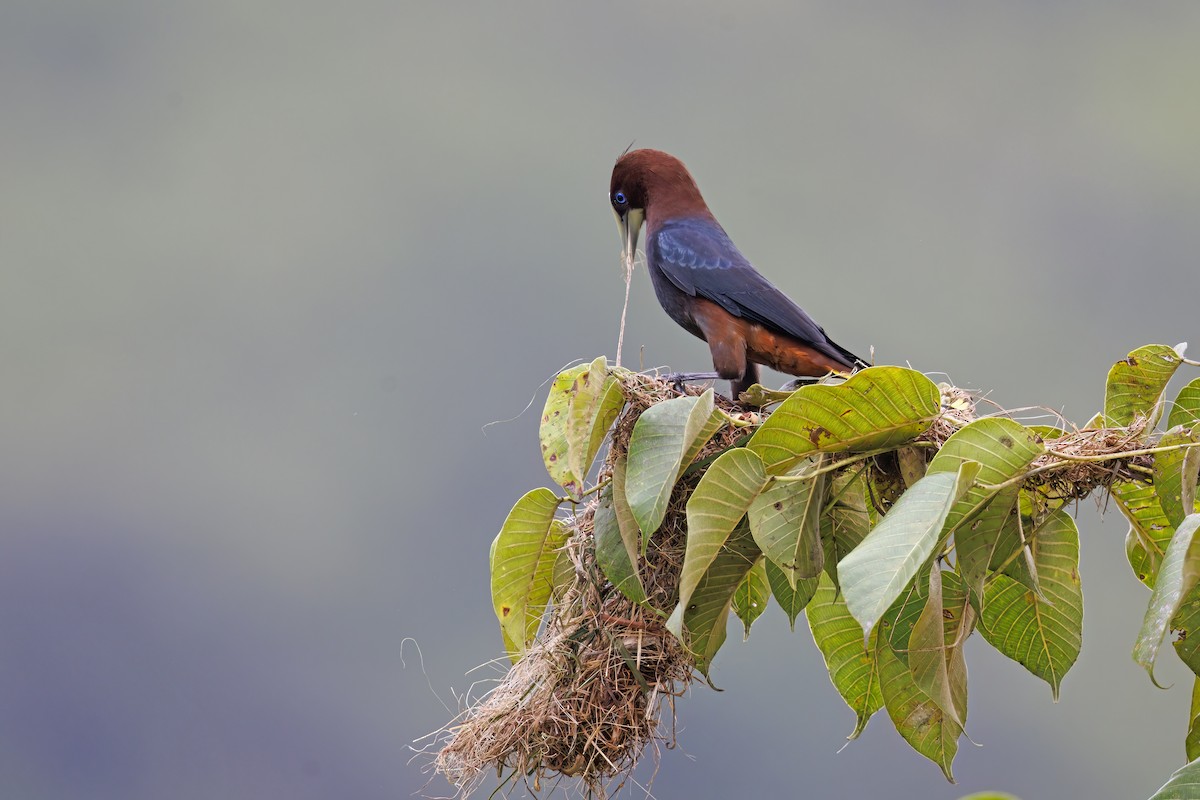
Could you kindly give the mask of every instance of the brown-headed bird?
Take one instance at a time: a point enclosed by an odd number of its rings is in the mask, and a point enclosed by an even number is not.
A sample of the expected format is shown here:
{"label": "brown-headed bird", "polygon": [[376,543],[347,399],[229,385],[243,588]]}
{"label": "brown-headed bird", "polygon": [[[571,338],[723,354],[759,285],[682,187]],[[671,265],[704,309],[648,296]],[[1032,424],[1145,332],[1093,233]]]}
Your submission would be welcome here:
{"label": "brown-headed bird", "polygon": [[799,377],[819,377],[831,372],[845,373],[868,364],[830,339],[825,332],[804,310],[755,270],[730,239],[707,206],[691,174],[680,160],[660,150],[640,149],[626,153],[616,163],[611,177],[610,200],[624,242],[625,256],[632,262],[642,224],[647,228],[645,251],[649,273],[659,302],[674,321],[709,344],[716,374],[687,376],[730,379],[733,399],[759,380],[759,364]]}

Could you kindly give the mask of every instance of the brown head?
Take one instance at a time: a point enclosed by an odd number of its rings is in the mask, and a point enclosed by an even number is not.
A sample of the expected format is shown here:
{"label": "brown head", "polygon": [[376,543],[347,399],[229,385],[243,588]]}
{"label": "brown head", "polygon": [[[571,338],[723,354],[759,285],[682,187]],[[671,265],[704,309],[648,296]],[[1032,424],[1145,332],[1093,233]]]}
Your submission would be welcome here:
{"label": "brown head", "polygon": [[639,149],[627,153],[619,158],[614,167],[610,184],[610,200],[625,247],[627,257],[632,261],[641,225],[645,222],[652,228],[662,221],[681,216],[712,216],[694,180],[682,161],[665,152],[649,149]]}

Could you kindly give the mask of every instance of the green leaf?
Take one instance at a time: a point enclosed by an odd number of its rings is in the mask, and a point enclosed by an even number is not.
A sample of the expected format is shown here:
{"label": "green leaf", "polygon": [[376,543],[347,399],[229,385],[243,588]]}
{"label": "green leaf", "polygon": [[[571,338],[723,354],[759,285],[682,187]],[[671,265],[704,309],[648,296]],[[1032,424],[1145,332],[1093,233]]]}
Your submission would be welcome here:
{"label": "green leaf", "polygon": [[1170,779],[1148,800],[1200,800],[1200,759],[1195,759],[1171,775]]}
{"label": "green leaf", "polygon": [[945,472],[927,475],[908,490],[860,544],[838,566],[839,579],[850,611],[861,624],[864,634],[868,634],[878,620],[909,583],[934,551],[948,514],[963,490],[972,481],[977,465],[966,461],[956,474]]}
{"label": "green leaf", "polygon": [[1136,577],[1150,589],[1154,586],[1167,545],[1176,530],[1167,518],[1154,487],[1143,483],[1127,482],[1115,482],[1110,488],[1110,493],[1122,513],[1129,521],[1131,526],[1126,538],[1126,554]]}
{"label": "green leaf", "polygon": [[634,603],[646,602],[646,595],[637,570],[638,558],[638,531],[635,525],[627,530],[622,526],[614,505],[613,491],[611,484],[602,491],[593,516],[593,534],[597,564],[613,586]]}
{"label": "green leaf", "polygon": [[1138,418],[1148,419],[1147,429],[1152,428],[1161,411],[1158,405],[1167,384],[1181,362],[1180,354],[1172,347],[1156,344],[1137,348],[1111,368],[1107,377],[1104,415],[1108,424],[1118,426],[1129,426]]}
{"label": "green leaf", "polygon": [[827,575],[822,575],[817,582],[818,586],[805,611],[815,643],[821,651],[833,685],[856,716],[856,724],[848,739],[856,739],[865,728],[870,718],[883,704],[878,667],[875,655],[875,636],[865,645],[861,628],[850,614],[840,593]]}
{"label": "green leaf", "polygon": [[787,616],[792,630],[795,631],[795,620],[800,613],[805,610],[817,589],[819,579],[815,578],[796,581],[795,587],[791,586],[787,577],[781,569],[768,559],[764,559],[765,571],[772,594]]}
{"label": "green leaf", "polygon": [[687,502],[687,539],[679,585],[679,605],[685,607],[689,602],[693,591],[719,554],[726,541],[738,526],[766,479],[761,460],[757,455],[743,448],[734,448],[723,453],[708,468]]}
{"label": "green leaf", "polygon": [[1167,427],[1172,428],[1179,426],[1191,428],[1200,422],[1200,378],[1194,378],[1181,389],[1172,405],[1168,416]]}
{"label": "green leaf", "polygon": [[[1193,446],[1180,449],[1156,453],[1154,463],[1154,486],[1163,512],[1172,526],[1178,526],[1188,514],[1197,512],[1196,495],[1197,473],[1200,468],[1200,447]],[[1189,429],[1181,427],[1173,428],[1162,436],[1156,447],[1200,444],[1200,423],[1195,428]]]}
{"label": "green leaf", "polygon": [[714,408],[713,393],[710,389],[700,396],[684,396],[663,401],[648,408],[636,421],[629,445],[625,494],[632,512],[644,536],[649,537],[660,527],[672,492],[680,473],[721,425],[724,417]]}
{"label": "green leaf", "polygon": [[766,558],[759,558],[743,578],[735,591],[731,607],[744,625],[744,639],[748,639],[752,625],[765,610],[771,594],[765,567]]}
{"label": "green leaf", "polygon": [[491,584],[494,609],[515,661],[535,636],[551,592],[556,552],[567,539],[567,527],[554,518],[559,499],[549,489],[541,488],[527,493],[515,504],[493,544],[491,554]]}
{"label": "green leaf", "polygon": [[586,364],[581,364],[561,372],[552,383],[542,414],[539,433],[542,456],[549,475],[554,482],[560,485],[573,497],[579,499],[583,490],[583,476],[576,475],[571,471],[567,430],[576,379],[590,367]]}
{"label": "green leaf", "polygon": [[568,550],[564,547],[559,550],[554,561],[551,578],[552,582],[551,598],[554,603],[559,602],[576,577],[574,565],[569,555]]}
{"label": "green leaf", "polygon": [[707,676],[713,658],[726,639],[726,624],[734,593],[744,577],[761,555],[750,534],[747,526],[742,526],[727,541],[693,591],[686,606],[678,605],[667,622],[667,627],[691,652],[701,673]]}
{"label": "green leaf", "polygon": [[[611,480],[613,507],[623,538],[632,536],[636,541],[640,528],[629,505],[626,492],[627,456],[619,456],[613,461]],[[649,538],[646,534],[641,534],[641,555],[645,556],[648,546]]]}
{"label": "green leaf", "polygon": [[1078,566],[1079,556],[1078,533],[1074,520],[1066,510],[1057,510],[1040,527],[1031,545],[1045,600],[1006,574],[994,574],[985,587],[985,602],[980,621],[980,629],[984,638],[1001,653],[1026,667],[1031,673],[1049,683],[1056,702],[1062,678],[1078,657],[1081,645],[1083,602]]}
{"label": "green leaf", "polygon": [[928,467],[928,474],[956,472],[963,462],[972,461],[979,463],[978,483],[970,487],[948,514],[945,531],[955,536],[956,566],[975,597],[982,598],[983,580],[1017,496],[1017,486],[997,496],[985,486],[1001,484],[1023,473],[1033,460],[1045,452],[1045,447],[1038,436],[1020,423],[1005,418],[984,418],[971,423],[953,434],[943,445]]}
{"label": "green leaf", "polygon": [[822,515],[820,537],[826,552],[824,562],[826,571],[836,586],[840,586],[836,565],[856,547],[857,547],[871,530],[873,511],[867,500],[867,482],[863,472],[853,474],[837,473],[830,479],[831,487],[830,494],[832,499]]}
{"label": "green leaf", "polygon": [[1200,587],[1195,587],[1184,596],[1178,609],[1170,623],[1170,628],[1174,636],[1173,645],[1178,656],[1196,675],[1200,677]]}
{"label": "green leaf", "polygon": [[928,466],[925,449],[914,446],[903,446],[894,451],[902,480],[906,487],[910,487],[926,474]]}
{"label": "green leaf", "polygon": [[[1041,588],[1036,565],[1030,541],[1038,536],[1040,528],[1050,517],[1050,509],[1043,509],[1039,515],[1040,522],[1035,525],[1034,520],[1020,513],[1018,496],[1000,526],[997,540],[988,567],[991,571],[998,571],[1016,580],[1044,600],[1046,599]],[[981,518],[993,512],[989,507],[981,514]]]}
{"label": "green leaf", "polygon": [[908,442],[925,430],[940,413],[940,394],[935,384],[919,372],[899,367],[871,367],[857,373],[839,385],[810,385],[799,388],[772,413],[746,445],[761,456],[770,474],[782,474],[802,458],[814,453],[844,451],[864,451],[897,446]]}
{"label": "green leaf", "polygon": [[783,390],[776,390],[768,388],[756,383],[751,386],[740,394],[739,401],[750,406],[757,408],[781,402],[787,399],[794,393],[795,389]]}
{"label": "green leaf", "polygon": [[569,470],[579,486],[584,481],[607,432],[624,406],[625,400],[620,383],[613,375],[609,374],[605,357],[600,355],[572,383],[572,396],[568,411],[566,430]]}
{"label": "green leaf", "polygon": [[929,587],[929,576],[932,566],[932,560],[923,566],[914,579],[910,582],[884,614],[879,623],[881,639],[886,642],[901,661],[907,665],[909,661],[909,642],[914,628],[927,604]]}
{"label": "green leaf", "polygon": [[914,625],[907,643],[909,670],[918,687],[927,696],[960,727],[964,726],[967,713],[966,702],[966,666],[962,647],[974,626],[974,611],[965,588],[954,572],[946,572],[945,591],[943,591],[942,571],[935,560],[931,563],[926,603]]}
{"label": "green leaf", "polygon": [[1176,530],[1169,544],[1157,578],[1139,636],[1133,651],[1134,660],[1146,670],[1154,683],[1153,668],[1157,653],[1170,621],[1180,607],[1183,597],[1195,586],[1200,573],[1200,546],[1193,546],[1194,535],[1200,524],[1200,514],[1192,514]]}
{"label": "green leaf", "polygon": [[931,760],[939,766],[949,781],[953,782],[952,765],[962,728],[917,686],[908,668],[888,646],[878,641],[875,650],[879,668],[884,705],[898,732],[917,752]]}
{"label": "green leaf", "polygon": [[770,560],[783,571],[790,585],[794,587],[798,579],[813,578],[820,574],[824,560],[820,531],[821,506],[825,491],[825,473],[808,480],[794,481],[781,481],[774,477],[767,478],[765,484],[748,508],[748,520],[756,542]]}
{"label": "green leaf", "polygon": [[1200,757],[1200,678],[1195,678],[1193,682],[1188,728],[1185,743],[1186,756],[1189,761],[1193,761]]}

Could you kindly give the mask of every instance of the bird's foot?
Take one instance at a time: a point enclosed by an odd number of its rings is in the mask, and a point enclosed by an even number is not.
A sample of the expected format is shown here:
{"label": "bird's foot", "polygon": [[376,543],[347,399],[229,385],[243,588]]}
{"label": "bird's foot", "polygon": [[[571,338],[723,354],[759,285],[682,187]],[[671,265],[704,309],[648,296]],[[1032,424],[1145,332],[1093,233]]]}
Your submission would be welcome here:
{"label": "bird's foot", "polygon": [[819,382],[822,378],[814,377],[797,377],[787,382],[780,387],[780,391],[793,391],[803,386],[814,384]]}
{"label": "bird's foot", "polygon": [[719,378],[718,374],[714,372],[707,372],[703,373],[672,373],[665,376],[665,380],[672,385],[676,392],[684,394],[684,383],[696,381],[715,380]]}

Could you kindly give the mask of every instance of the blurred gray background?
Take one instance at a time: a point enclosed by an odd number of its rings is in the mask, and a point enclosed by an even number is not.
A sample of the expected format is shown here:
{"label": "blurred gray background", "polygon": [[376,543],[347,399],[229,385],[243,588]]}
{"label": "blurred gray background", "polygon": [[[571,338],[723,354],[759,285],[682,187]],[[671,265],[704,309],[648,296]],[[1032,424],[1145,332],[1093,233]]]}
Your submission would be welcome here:
{"label": "blurred gray background", "polygon": [[[716,214],[747,255],[851,349],[949,376],[1009,407],[1049,403],[1081,423],[1100,407],[1106,368],[1136,344],[1200,339],[1196,310],[1200,243],[1200,5],[1096,3],[464,3],[8,2],[0,6],[0,796],[51,798],[394,798],[451,792],[409,748],[441,724],[502,645],[488,601],[487,545],[518,495],[546,482],[535,437],[544,381],[570,360],[614,353],[623,287],[607,188],[611,164],[630,141],[675,152],[690,165]],[[654,789],[658,798],[756,796],[952,798],[990,786],[1024,797],[1146,798],[1182,762],[1190,676],[1165,653],[1157,691],[1128,656],[1148,597],[1124,563],[1122,518],[1080,508],[1086,617],[1083,653],[1053,706],[1048,687],[972,639],[970,732],[951,787],[877,716],[862,739],[837,753],[853,720],[830,685],[810,636],[772,609],[745,645],[733,631],[713,673],[724,693],[699,688],[680,702],[680,748],[664,752]],[[708,350],[665,318],[641,270],[634,282],[625,361],[704,370]]]}

